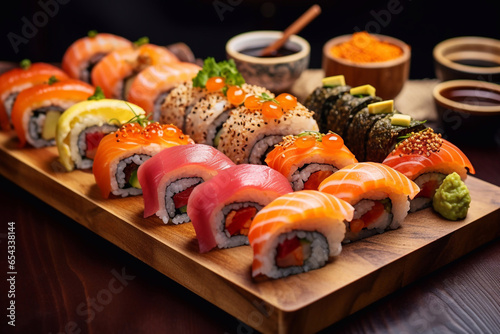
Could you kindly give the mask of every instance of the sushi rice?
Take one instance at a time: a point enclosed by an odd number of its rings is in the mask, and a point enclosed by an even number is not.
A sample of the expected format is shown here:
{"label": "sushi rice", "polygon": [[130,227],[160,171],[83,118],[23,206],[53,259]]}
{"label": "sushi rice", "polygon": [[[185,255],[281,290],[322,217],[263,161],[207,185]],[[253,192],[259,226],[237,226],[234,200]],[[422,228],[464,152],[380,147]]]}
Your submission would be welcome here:
{"label": "sushi rice", "polygon": [[191,221],[187,213],[179,213],[175,206],[173,198],[175,194],[179,193],[191,187],[199,184],[203,182],[203,179],[200,177],[185,177],[173,181],[166,185],[165,196],[165,206],[160,208],[161,209],[157,212],[157,216],[162,219],[165,224],[167,224],[170,222],[177,225],[178,224],[185,223]]}

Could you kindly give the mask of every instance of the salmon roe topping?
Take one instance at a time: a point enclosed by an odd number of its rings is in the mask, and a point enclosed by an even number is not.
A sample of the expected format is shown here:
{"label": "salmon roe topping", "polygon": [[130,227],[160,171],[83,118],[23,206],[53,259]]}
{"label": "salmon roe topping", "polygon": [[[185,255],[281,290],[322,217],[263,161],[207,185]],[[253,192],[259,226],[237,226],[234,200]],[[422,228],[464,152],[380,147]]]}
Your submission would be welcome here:
{"label": "salmon roe topping", "polygon": [[260,98],[254,95],[252,95],[246,98],[244,103],[245,107],[251,110],[261,109],[262,107],[262,103],[260,100]]}
{"label": "salmon roe topping", "polygon": [[220,90],[225,86],[225,79],[221,77],[219,77],[215,76],[217,77],[212,77],[208,79],[205,86],[208,91],[213,92]]}
{"label": "salmon roe topping", "polygon": [[267,101],[262,104],[262,112],[263,116],[271,119],[275,119],[280,118],[283,114],[283,109],[275,102],[271,101]]}
{"label": "salmon roe topping", "polygon": [[424,130],[416,133],[411,132],[409,137],[400,143],[396,146],[395,151],[400,149],[400,155],[405,154],[414,154],[430,156],[431,153],[435,152],[439,152],[443,142],[440,134],[436,134],[432,128],[428,128]]}
{"label": "salmon roe topping", "polygon": [[297,105],[297,98],[294,96],[290,94],[286,93],[282,93],[276,97],[276,99],[282,108],[286,110],[294,109]]}
{"label": "salmon roe topping", "polygon": [[246,95],[245,91],[240,87],[238,86],[230,86],[227,91],[226,95],[229,102],[234,105],[239,105],[244,102]]}
{"label": "salmon roe topping", "polygon": [[297,137],[295,141],[295,144],[298,148],[303,149],[307,149],[313,147],[317,141],[315,137],[311,135],[307,135],[305,136]]}
{"label": "salmon roe topping", "polygon": [[334,149],[339,149],[343,147],[344,143],[343,139],[338,135],[334,133],[330,133],[323,136],[322,141],[323,145],[327,148]]}

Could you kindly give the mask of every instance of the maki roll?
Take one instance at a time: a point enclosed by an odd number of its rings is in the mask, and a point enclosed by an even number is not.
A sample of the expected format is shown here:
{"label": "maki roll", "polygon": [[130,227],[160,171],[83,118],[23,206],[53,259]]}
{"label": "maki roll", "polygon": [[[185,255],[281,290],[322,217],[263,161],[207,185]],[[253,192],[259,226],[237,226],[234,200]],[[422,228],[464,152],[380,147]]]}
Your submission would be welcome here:
{"label": "maki roll", "polygon": [[147,43],[147,39],[136,43],[134,46],[118,49],[108,54],[98,62],[92,70],[91,75],[91,80],[94,85],[102,88],[104,95],[108,98],[125,100],[128,94],[129,89],[137,74],[150,66],[165,63],[179,62],[178,58],[171,52],[167,48]]}
{"label": "maki roll", "polygon": [[142,125],[138,123],[126,123],[118,130],[105,136],[100,142],[97,149],[93,163],[93,172],[96,182],[99,187],[104,198],[108,198],[110,194],[123,197],[142,194],[142,190],[137,178],[137,169],[144,162],[162,150],[166,148],[179,145],[194,144],[192,140],[176,127],[172,125],[163,125],[156,122]]}
{"label": "maki roll", "polygon": [[170,223],[178,224],[191,221],[187,213],[187,204],[191,193],[196,186],[212,178],[221,171],[234,165],[228,158],[211,146],[201,144],[183,145],[166,148],[139,166],[137,176],[143,192],[144,206],[144,218],[156,214],[166,224]]}
{"label": "maki roll", "polygon": [[[99,144],[101,140],[106,134],[118,130],[124,123],[144,116],[145,113],[143,109],[133,104],[121,100],[107,99],[98,99],[79,102],[65,111],[58,120],[56,132],[56,142],[59,154],[59,159],[61,163],[67,171],[72,171],[75,167],[78,169],[84,169],[91,168]],[[91,98],[97,98],[98,93]]]}
{"label": "maki roll", "polygon": [[276,145],[282,141],[284,136],[298,134],[304,131],[318,131],[318,127],[312,112],[296,101],[296,98],[289,94],[284,93],[274,99],[272,96],[266,95],[247,97],[243,106],[231,111],[229,118],[224,124],[220,134],[220,139],[217,148],[237,164],[243,163],[264,164],[266,156]]}
{"label": "maki roll", "polygon": [[133,81],[128,92],[127,100],[143,108],[148,114],[152,114],[152,120],[158,121],[160,117],[160,109],[167,96],[176,85],[192,79],[198,72],[201,68],[195,64],[184,62],[161,64],[148,67],[142,71],[138,73],[136,77]]}
{"label": "maki roll", "polygon": [[37,148],[55,145],[56,129],[59,118],[63,112],[75,104],[85,100],[94,93],[94,88],[88,84],[78,80],[70,79],[65,80],[36,85],[19,93],[12,109],[12,121],[21,146],[22,147],[27,143]]}
{"label": "maki roll", "polygon": [[316,269],[325,266],[329,259],[340,254],[342,247],[341,242],[344,238],[345,229],[345,222],[352,220],[354,208],[346,202],[329,194],[311,190],[304,190],[280,196],[263,208],[255,217],[250,227],[248,238],[253,251],[252,276],[256,279],[269,277],[275,279]]}
{"label": "maki roll", "polygon": [[61,64],[64,71],[69,74],[72,78],[81,80],[90,84],[90,74],[93,68],[104,56],[113,51],[119,49],[132,47],[132,42],[122,37],[107,33],[98,33],[95,31],[89,31],[87,36],[79,39],[70,45],[63,55],[62,64]]}
{"label": "maki roll", "polygon": [[68,75],[61,70],[61,69],[46,63],[32,63],[26,59],[20,62],[20,67],[10,70],[0,75],[0,125],[3,130],[11,130],[11,114],[13,106],[18,94],[24,90],[39,84],[48,83],[51,77],[52,77],[59,81],[69,79]]}
{"label": "maki roll", "polygon": [[434,132],[430,127],[420,132],[411,134],[405,139],[397,145],[395,149],[384,159],[383,163],[402,173],[417,184],[421,190],[410,202],[410,213],[430,206],[437,188],[441,185],[446,176],[456,172],[464,182],[467,177],[467,171],[474,175],[475,171],[470,161],[460,149]]}
{"label": "maki roll", "polygon": [[296,136],[291,135],[284,137],[282,142],[277,145],[267,156],[265,161],[267,165],[276,170],[285,176],[291,184],[294,191],[303,190],[317,190],[318,186],[324,179],[343,167],[358,162],[354,156],[345,145],[341,137],[333,133],[325,134],[310,132],[304,132]]}
{"label": "maki roll", "polygon": [[410,207],[408,198],[413,199],[420,190],[418,186],[404,175],[383,164],[370,162],[366,162],[350,165],[341,169],[323,181],[317,190],[331,194],[346,201],[353,206],[355,210],[352,221],[346,223],[346,234],[343,242],[349,242],[357,240],[400,227],[408,213]]}
{"label": "maki roll", "polygon": [[253,219],[262,208],[276,198],[292,191],[288,181],[276,171],[266,166],[242,164],[231,167],[220,172],[210,180],[196,187],[191,194],[188,202],[187,211],[195,229],[201,253],[207,252],[215,247],[222,248],[228,248],[248,244],[248,232]]}

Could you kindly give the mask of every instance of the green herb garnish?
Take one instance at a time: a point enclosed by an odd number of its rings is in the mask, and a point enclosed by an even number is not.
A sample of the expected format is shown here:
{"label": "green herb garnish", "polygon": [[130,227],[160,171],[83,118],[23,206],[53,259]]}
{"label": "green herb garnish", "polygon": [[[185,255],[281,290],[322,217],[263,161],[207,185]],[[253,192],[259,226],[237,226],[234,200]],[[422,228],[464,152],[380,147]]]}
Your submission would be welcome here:
{"label": "green herb garnish", "polygon": [[53,75],[53,76],[50,77],[48,81],[48,84],[51,85],[57,82],[59,82],[59,79]]}
{"label": "green herb garnish", "polygon": [[139,47],[141,46],[149,43],[149,38],[147,37],[142,37],[137,40],[138,41],[133,42],[133,44],[135,47]]}
{"label": "green herb garnish", "polygon": [[295,136],[298,138],[306,136],[311,136],[315,137],[316,141],[318,142],[322,142],[323,134],[317,131],[304,131]]}
{"label": "green herb garnish", "polygon": [[139,114],[137,114],[134,110],[128,103],[124,101],[124,102],[132,112],[135,115],[131,119],[126,122],[122,124],[119,119],[115,118],[109,119],[109,123],[115,122],[119,124],[120,125],[127,124],[136,123],[143,127],[145,127],[151,123],[150,117],[151,119],[152,115],[152,114],[145,115]]}
{"label": "green herb garnish", "polygon": [[233,86],[240,86],[246,82],[243,77],[239,72],[236,67],[236,65],[232,59],[225,61],[216,62],[213,56],[205,59],[202,70],[200,70],[196,76],[192,80],[194,87],[204,88],[209,78],[219,76],[224,78],[226,85]]}
{"label": "green herb garnish", "polygon": [[22,59],[20,63],[20,67],[24,70],[25,70],[29,69],[32,63],[31,62],[29,59]]}
{"label": "green herb garnish", "polygon": [[92,30],[88,31],[88,32],[87,36],[92,38],[96,37],[98,33],[97,30]]}
{"label": "green herb garnish", "polygon": [[98,100],[105,99],[105,96],[102,90],[99,86],[97,86],[93,95],[87,98],[89,99],[86,100]]}

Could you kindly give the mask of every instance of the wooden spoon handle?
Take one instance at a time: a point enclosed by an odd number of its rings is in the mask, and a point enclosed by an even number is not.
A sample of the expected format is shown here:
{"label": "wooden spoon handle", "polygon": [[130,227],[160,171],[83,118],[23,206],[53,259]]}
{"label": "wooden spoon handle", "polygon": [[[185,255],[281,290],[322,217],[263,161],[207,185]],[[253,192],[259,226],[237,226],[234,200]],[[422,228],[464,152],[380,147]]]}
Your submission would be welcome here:
{"label": "wooden spoon handle", "polygon": [[300,31],[316,17],[321,13],[321,9],[319,5],[316,4],[311,7],[294,22],[285,30],[281,38],[277,40],[273,43],[267,47],[261,52],[261,56],[268,56],[278,49],[283,46],[283,45],[288,39],[291,35],[296,34]]}

